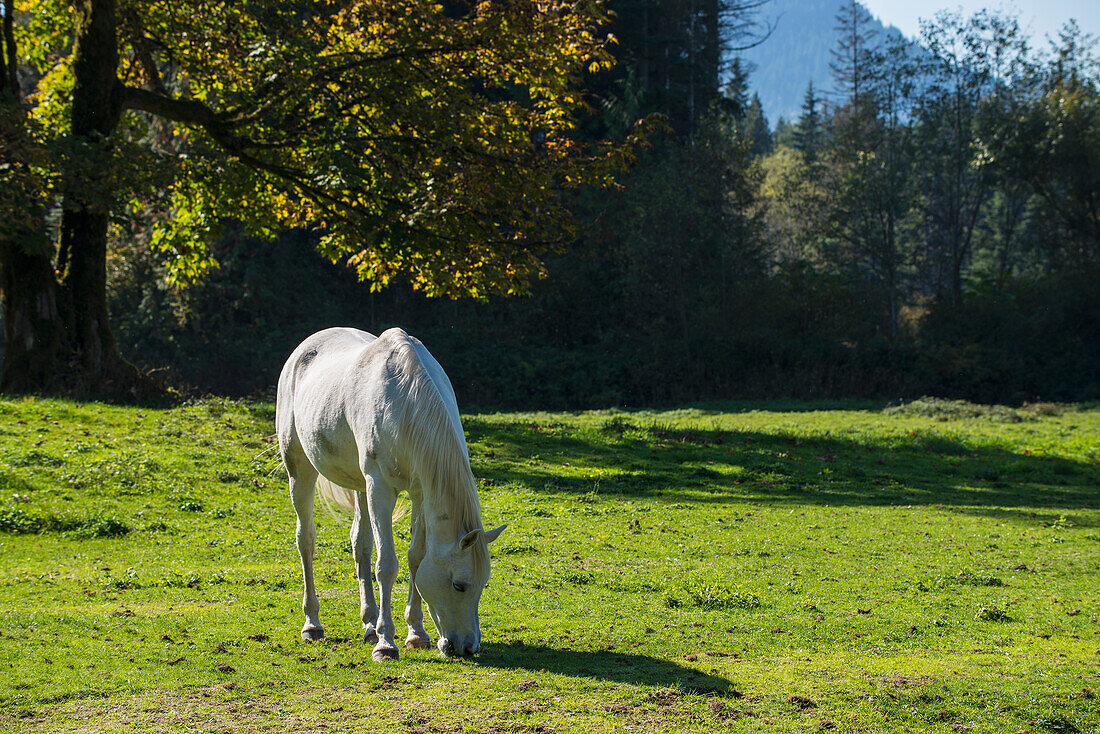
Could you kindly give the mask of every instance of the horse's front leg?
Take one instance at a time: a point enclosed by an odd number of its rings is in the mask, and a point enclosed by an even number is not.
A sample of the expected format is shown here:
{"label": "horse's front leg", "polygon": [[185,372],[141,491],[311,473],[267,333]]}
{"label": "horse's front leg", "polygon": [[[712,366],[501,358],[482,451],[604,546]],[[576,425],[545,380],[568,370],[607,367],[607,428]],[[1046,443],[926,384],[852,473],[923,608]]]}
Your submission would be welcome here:
{"label": "horse's front leg", "polygon": [[355,513],[350,532],[350,537],[354,558],[360,593],[360,612],[364,631],[363,640],[371,644],[379,642],[376,627],[379,611],[375,598],[371,574],[371,557],[373,546],[373,534],[370,524],[370,515],[367,496],[364,492],[355,492]]}
{"label": "horse's front leg", "polygon": [[371,475],[365,473],[367,480],[367,499],[369,514],[378,555],[375,571],[379,590],[379,613],[376,629],[378,641],[373,650],[372,657],[377,661],[399,658],[398,649],[394,643],[395,627],[392,615],[392,589],[398,573],[398,564],[392,530],[392,516],[396,501],[396,494],[377,474]]}
{"label": "horse's front leg", "polygon": [[415,583],[417,570],[426,553],[425,521],[418,507],[413,513],[411,528],[411,539],[408,553],[409,573],[409,585],[408,600],[405,610],[405,619],[409,628],[404,646],[410,649],[430,649],[432,645],[431,640],[423,625],[423,611],[422,600]]}

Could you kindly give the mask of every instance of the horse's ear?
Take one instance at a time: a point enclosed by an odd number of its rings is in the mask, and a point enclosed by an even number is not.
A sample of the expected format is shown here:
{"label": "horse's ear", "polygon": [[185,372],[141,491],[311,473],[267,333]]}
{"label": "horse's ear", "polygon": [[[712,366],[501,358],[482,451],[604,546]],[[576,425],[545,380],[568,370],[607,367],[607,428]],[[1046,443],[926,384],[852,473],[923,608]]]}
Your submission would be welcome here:
{"label": "horse's ear", "polygon": [[464,551],[470,548],[476,541],[479,535],[484,532],[480,527],[467,533],[460,542],[460,549]]}
{"label": "horse's ear", "polygon": [[464,536],[460,542],[460,549],[464,551],[470,548],[476,541],[479,535],[484,534],[486,544],[496,540],[508,525],[502,525],[490,531],[485,531],[480,528],[471,531]]}

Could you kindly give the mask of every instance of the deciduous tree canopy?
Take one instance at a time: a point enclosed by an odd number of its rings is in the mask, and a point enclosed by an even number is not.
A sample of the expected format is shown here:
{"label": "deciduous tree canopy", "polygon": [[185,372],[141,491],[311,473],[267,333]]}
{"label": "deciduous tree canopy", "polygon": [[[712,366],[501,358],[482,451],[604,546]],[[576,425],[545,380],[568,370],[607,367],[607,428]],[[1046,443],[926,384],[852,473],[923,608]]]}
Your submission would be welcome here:
{"label": "deciduous tree canopy", "polygon": [[[558,198],[562,188],[584,182],[608,183],[612,167],[627,155],[627,146],[578,146],[573,135],[581,75],[610,65],[599,2],[434,2],[419,0],[300,3],[83,0],[74,6],[54,0],[38,0],[4,7],[12,32],[5,34],[4,139],[6,200],[8,206],[32,214],[0,233],[8,348],[3,379],[7,388],[36,389],[58,377],[60,359],[86,378],[120,379],[123,371],[107,327],[103,285],[106,236],[111,219],[154,232],[151,243],[172,253],[171,266],[176,279],[194,278],[212,264],[204,244],[230,216],[260,235],[303,226],[322,232],[321,248],[333,261],[344,259],[377,288],[400,276],[432,295],[467,296],[520,292],[541,268],[539,255],[567,238],[571,220]],[[61,206],[56,262],[47,235],[48,212]],[[29,289],[9,283],[17,268]],[[21,85],[15,71],[20,62],[26,71]],[[54,304],[43,313],[33,302]]]}

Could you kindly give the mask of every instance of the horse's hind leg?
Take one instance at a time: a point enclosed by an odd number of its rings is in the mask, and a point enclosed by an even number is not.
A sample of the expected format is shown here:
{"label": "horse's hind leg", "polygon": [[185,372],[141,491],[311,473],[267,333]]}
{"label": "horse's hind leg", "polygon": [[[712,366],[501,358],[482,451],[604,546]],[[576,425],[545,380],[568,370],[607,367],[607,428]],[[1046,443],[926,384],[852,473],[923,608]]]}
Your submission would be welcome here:
{"label": "horse's hind leg", "polygon": [[296,543],[300,555],[304,581],[303,611],[306,619],[301,632],[302,638],[307,641],[317,640],[324,637],[324,630],[319,619],[319,604],[314,583],[313,562],[316,534],[313,512],[317,471],[299,451],[297,457],[285,456],[284,460],[290,477],[290,490],[292,501],[297,517]]}
{"label": "horse's hind leg", "polygon": [[408,626],[408,631],[404,646],[410,649],[430,649],[432,645],[431,639],[423,625],[423,611],[422,600],[415,584],[416,572],[426,553],[425,521],[418,507],[413,513],[411,528],[411,539],[407,557],[409,565],[409,594],[404,616]]}
{"label": "horse's hind leg", "polygon": [[359,585],[361,606],[360,610],[364,631],[363,641],[373,644],[378,642],[376,627],[379,612],[374,593],[371,574],[371,557],[373,545],[373,535],[369,522],[369,512],[366,493],[362,492],[355,492],[355,513],[350,532],[350,537]]}

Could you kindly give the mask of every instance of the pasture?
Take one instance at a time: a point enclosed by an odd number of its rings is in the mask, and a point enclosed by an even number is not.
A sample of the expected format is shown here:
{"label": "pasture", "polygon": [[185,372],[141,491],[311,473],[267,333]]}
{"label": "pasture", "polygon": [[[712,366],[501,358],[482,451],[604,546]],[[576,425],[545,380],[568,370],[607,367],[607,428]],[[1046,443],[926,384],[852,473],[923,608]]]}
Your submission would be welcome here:
{"label": "pasture", "polygon": [[[932,403],[892,412],[879,405],[727,404],[671,411],[465,415],[464,420],[487,527],[510,523],[493,547],[493,575],[481,604],[483,652],[474,659],[446,660],[433,650],[401,651],[401,660],[374,664],[361,635],[347,522],[320,509],[316,569],[326,640],[301,642],[301,582],[286,481],[272,450],[273,404],[208,400],[166,409],[0,398],[0,729],[18,732],[93,731],[663,732],[770,731],[1089,732],[1100,723],[1100,407],[1042,406],[1014,411]],[[394,598],[402,599],[407,576],[403,558]]]}

